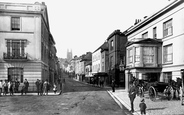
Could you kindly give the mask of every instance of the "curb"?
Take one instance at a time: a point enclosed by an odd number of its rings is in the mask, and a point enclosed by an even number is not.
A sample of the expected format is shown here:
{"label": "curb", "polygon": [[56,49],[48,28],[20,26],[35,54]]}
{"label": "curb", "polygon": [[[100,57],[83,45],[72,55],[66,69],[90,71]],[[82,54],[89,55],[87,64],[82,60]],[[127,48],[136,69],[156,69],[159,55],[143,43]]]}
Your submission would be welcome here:
{"label": "curb", "polygon": [[[122,110],[123,108],[124,110],[124,107],[128,110],[132,109],[131,108],[128,104],[121,100],[118,96],[114,95],[111,91],[107,90],[108,94],[112,97]],[[131,114],[135,115],[141,115],[140,112],[138,112],[135,111],[135,112]],[[125,112],[126,112],[126,111],[125,110]]]}

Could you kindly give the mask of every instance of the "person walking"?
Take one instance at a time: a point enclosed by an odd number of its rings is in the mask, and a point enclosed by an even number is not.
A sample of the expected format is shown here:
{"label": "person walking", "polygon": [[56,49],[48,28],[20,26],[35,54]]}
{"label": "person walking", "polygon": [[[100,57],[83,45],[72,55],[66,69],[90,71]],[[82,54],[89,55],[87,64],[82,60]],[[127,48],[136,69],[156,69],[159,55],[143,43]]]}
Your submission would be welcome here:
{"label": "person walking", "polygon": [[11,80],[9,83],[10,84],[9,89],[10,96],[13,96],[14,94],[14,84]]}
{"label": "person walking", "polygon": [[115,92],[115,81],[116,80],[112,79],[111,88],[112,86],[112,91]]}
{"label": "person walking", "polygon": [[38,78],[37,81],[35,83],[37,90],[37,95],[40,95],[40,88],[39,90],[40,80]]}
{"label": "person walking", "polygon": [[20,83],[17,78],[15,81],[15,88],[14,89],[15,93],[18,93],[19,91],[19,87]]}
{"label": "person walking", "polygon": [[27,94],[29,85],[29,83],[27,79],[25,79],[24,84],[24,93]]}
{"label": "person walking", "polygon": [[142,100],[141,98],[141,103],[139,105],[141,113],[141,115],[146,115],[146,110],[147,106],[146,106],[144,98]]}
{"label": "person walking", "polygon": [[3,82],[4,81],[0,80],[0,97],[2,95],[3,87]]}
{"label": "person walking", "polygon": [[43,94],[43,85],[44,81],[42,80],[39,81],[39,86],[40,96],[44,95]]}
{"label": "person walking", "polygon": [[62,78],[60,82],[60,91],[59,95],[61,95],[64,91],[65,79],[66,78]]}
{"label": "person walking", "polygon": [[8,81],[6,80],[4,80],[3,87],[4,90],[3,95],[6,95],[8,92]]}
{"label": "person walking", "polygon": [[134,100],[136,97],[136,92],[137,94],[136,88],[134,82],[132,85],[131,83],[129,90],[128,89],[128,94],[130,101],[131,107],[131,111],[133,114],[134,110],[134,106],[133,102],[134,104]]}
{"label": "person walking", "polygon": [[49,85],[49,83],[47,79],[46,79],[44,83],[43,84],[43,91],[44,89],[43,95],[48,95]]}

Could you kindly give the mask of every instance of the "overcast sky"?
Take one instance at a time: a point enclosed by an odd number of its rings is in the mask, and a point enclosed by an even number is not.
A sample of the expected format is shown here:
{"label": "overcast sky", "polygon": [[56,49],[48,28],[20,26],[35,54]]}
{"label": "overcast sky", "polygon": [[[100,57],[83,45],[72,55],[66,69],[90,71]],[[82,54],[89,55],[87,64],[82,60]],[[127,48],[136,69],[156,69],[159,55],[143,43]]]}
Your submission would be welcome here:
{"label": "overcast sky", "polygon": [[161,9],[173,1],[174,0],[115,0],[0,0],[0,2],[32,3],[39,2],[44,2],[47,6],[51,34],[52,34],[56,43],[57,56],[62,58],[66,58],[67,49],[71,49],[74,55],[80,56],[88,51],[93,52],[104,43],[107,38],[114,30],[119,29],[123,32],[135,23],[135,19],[143,19],[144,16],[148,16]]}

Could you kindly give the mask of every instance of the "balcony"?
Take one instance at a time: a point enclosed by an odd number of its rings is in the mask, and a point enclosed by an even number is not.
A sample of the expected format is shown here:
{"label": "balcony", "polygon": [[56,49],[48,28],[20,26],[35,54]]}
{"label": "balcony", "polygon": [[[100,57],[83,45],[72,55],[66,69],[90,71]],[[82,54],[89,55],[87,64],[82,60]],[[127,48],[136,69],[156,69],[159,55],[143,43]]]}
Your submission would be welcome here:
{"label": "balcony", "polygon": [[7,53],[3,53],[3,59],[6,61],[27,61],[28,59],[28,54],[27,53],[23,54],[17,54]]}

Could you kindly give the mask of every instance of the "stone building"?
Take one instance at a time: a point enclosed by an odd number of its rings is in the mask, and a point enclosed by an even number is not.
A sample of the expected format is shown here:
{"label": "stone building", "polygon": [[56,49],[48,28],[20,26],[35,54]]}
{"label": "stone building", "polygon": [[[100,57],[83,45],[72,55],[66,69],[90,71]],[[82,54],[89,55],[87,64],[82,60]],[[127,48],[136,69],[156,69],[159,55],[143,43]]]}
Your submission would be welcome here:
{"label": "stone building", "polygon": [[168,83],[171,79],[175,81],[179,78],[181,78],[181,71],[184,67],[184,52],[183,54],[184,46],[184,20],[183,22],[184,16],[184,0],[176,0],[171,3],[157,12],[151,15],[146,17],[142,20],[134,24],[131,28],[127,29],[125,34],[128,39],[128,45],[126,49],[127,51],[127,58],[126,65],[127,65],[125,73],[126,73],[126,82],[127,84],[126,89],[128,89],[128,83],[131,79],[131,76],[141,79],[150,81],[155,81],[164,82]]}
{"label": "stone building", "polygon": [[[22,84],[25,78],[28,80],[30,84],[29,90],[35,90],[34,83],[37,79],[46,80],[46,79],[51,80],[52,78],[49,78],[49,74],[52,77],[54,76],[54,73],[49,73],[51,69],[54,69],[51,63],[55,63],[55,61],[50,62],[50,59],[56,57],[56,50],[54,45],[55,43],[51,33],[50,34],[49,22],[48,18],[47,7],[44,2],[40,3],[37,2],[33,4],[21,3],[8,3],[0,2],[0,49],[1,47],[0,54],[0,79],[5,80],[5,79],[12,80],[18,79]],[[52,45],[51,50],[48,46]]]}

